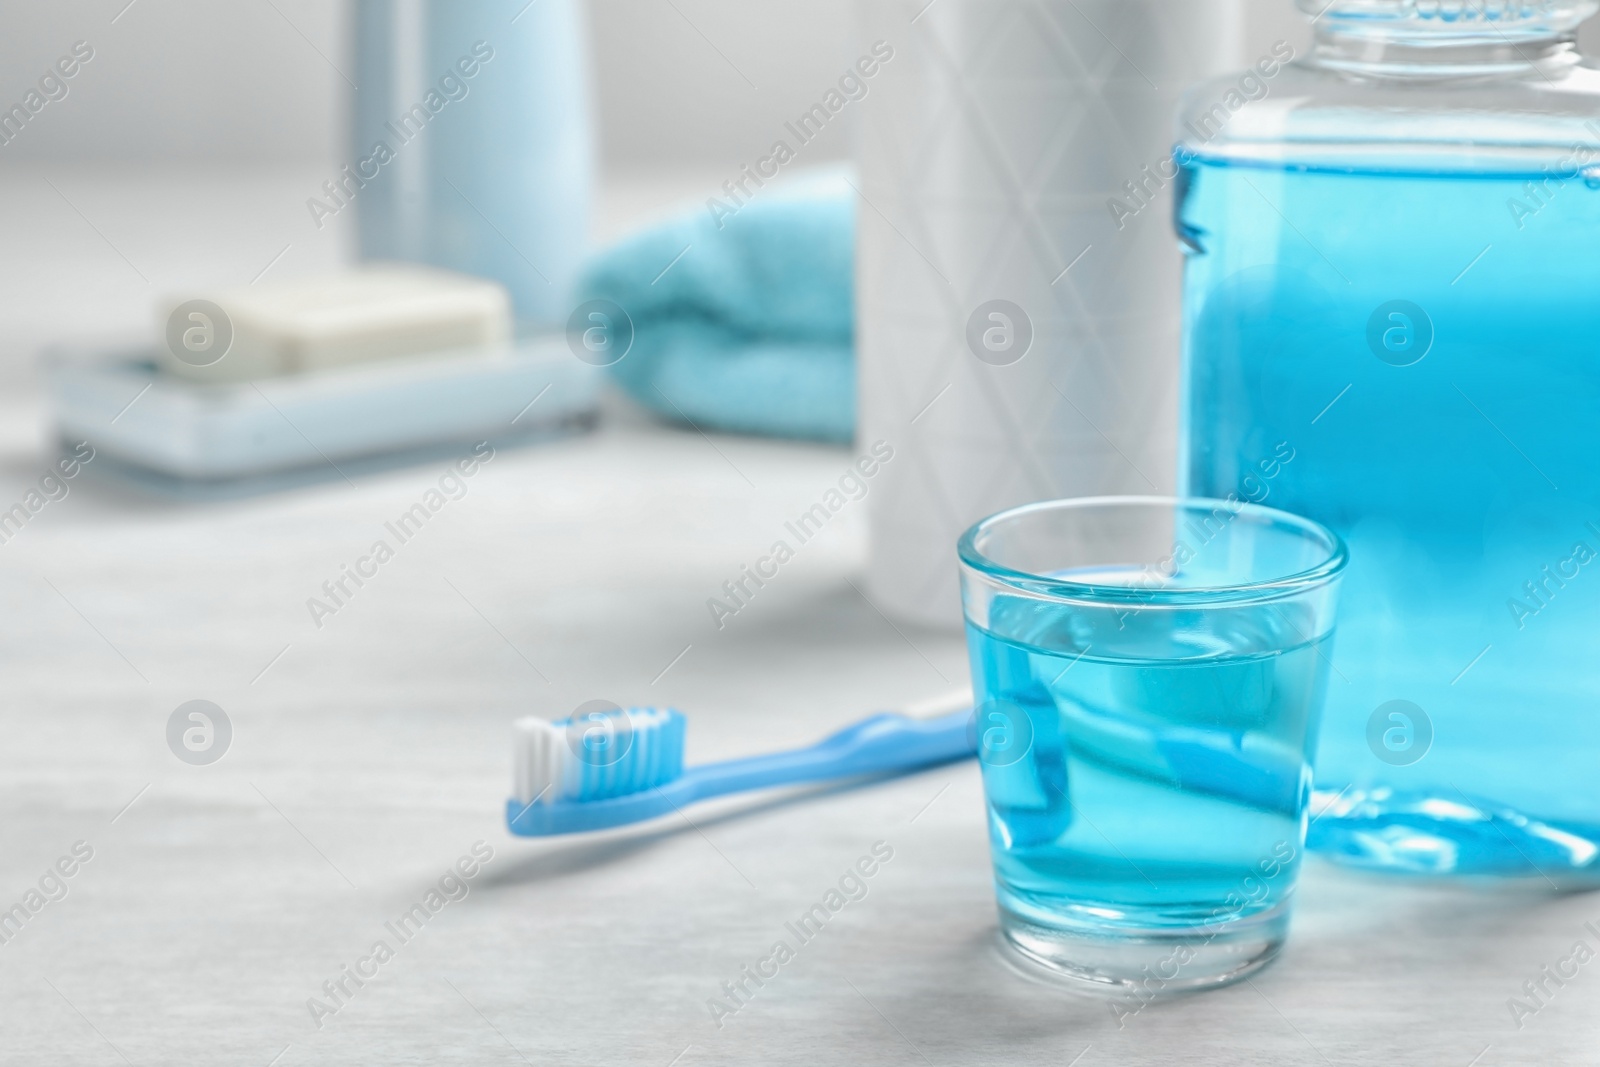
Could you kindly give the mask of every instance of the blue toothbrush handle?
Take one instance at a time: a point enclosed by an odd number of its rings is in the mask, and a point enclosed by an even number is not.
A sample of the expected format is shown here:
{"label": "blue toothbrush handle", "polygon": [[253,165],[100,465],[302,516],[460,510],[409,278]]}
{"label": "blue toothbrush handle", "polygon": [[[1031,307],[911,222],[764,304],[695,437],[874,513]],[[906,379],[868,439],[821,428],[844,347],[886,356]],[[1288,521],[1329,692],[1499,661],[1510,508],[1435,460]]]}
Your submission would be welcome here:
{"label": "blue toothbrush handle", "polygon": [[695,800],[774,786],[905,771],[971,757],[975,754],[972,712],[965,710],[930,719],[911,718],[894,712],[876,715],[846,728],[807,748],[694,767],[685,772],[684,785]]}

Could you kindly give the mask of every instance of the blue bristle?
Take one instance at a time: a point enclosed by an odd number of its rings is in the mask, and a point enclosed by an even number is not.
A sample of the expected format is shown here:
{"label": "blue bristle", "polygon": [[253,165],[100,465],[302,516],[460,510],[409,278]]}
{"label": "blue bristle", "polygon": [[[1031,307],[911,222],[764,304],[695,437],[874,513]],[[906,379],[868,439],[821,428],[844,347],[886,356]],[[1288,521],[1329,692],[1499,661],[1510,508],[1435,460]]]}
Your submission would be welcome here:
{"label": "blue bristle", "polygon": [[[566,799],[582,802],[636,793],[674,780],[682,774],[686,720],[681,714],[668,708],[631,708],[589,714],[578,727],[592,742],[573,744],[569,768],[575,780],[572,786],[562,791]],[[557,726],[572,727],[571,719],[558,721]],[[596,723],[603,718],[611,723]]]}

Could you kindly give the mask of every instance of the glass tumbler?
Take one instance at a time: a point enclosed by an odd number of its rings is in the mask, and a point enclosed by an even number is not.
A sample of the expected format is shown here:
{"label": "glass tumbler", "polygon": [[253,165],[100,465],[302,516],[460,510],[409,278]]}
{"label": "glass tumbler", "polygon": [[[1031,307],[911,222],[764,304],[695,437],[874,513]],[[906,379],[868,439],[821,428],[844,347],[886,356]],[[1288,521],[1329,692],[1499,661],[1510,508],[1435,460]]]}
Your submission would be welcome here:
{"label": "glass tumbler", "polygon": [[1232,497],[1225,499],[1106,497],[1038,503],[1003,512],[973,526],[959,541],[963,597],[975,695],[977,744],[986,798],[1003,943],[1024,967],[1106,992],[1172,992],[1231,982],[1267,964],[1283,945],[1305,837],[1317,728],[1328,677],[1337,585],[1348,555],[1340,537],[1314,522]]}

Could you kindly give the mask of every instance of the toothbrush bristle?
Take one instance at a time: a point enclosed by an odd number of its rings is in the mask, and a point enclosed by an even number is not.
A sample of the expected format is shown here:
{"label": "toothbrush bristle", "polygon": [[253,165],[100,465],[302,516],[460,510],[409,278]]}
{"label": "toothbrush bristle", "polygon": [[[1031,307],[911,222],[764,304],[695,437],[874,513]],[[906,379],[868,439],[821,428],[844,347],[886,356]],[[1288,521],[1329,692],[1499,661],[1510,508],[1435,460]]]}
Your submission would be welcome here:
{"label": "toothbrush bristle", "polygon": [[514,722],[514,796],[521,804],[592,801],[639,792],[669,782],[682,774],[685,727],[685,717],[670,708],[610,708],[582,711],[569,718],[551,722],[532,716]]}

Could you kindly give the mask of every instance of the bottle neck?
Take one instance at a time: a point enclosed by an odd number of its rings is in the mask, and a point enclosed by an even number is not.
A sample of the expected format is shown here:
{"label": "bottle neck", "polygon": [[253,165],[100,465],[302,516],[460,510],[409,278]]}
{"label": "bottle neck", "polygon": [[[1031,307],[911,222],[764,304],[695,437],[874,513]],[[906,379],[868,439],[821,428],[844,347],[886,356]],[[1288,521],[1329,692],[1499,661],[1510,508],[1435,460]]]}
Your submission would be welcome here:
{"label": "bottle neck", "polygon": [[[1477,11],[1470,6],[1450,18],[1410,0],[1320,0],[1326,6],[1314,21],[1315,38],[1309,62],[1317,67],[1373,77],[1434,79],[1470,77],[1560,76],[1582,60],[1576,44],[1577,26],[1600,6],[1598,0],[1545,0],[1525,4],[1522,18],[1501,10],[1496,17],[1483,17],[1494,0],[1485,0]],[[1302,0],[1302,7],[1318,1]]]}
{"label": "bottle neck", "polygon": [[1560,76],[1580,61],[1575,32],[1519,41],[1415,42],[1376,38],[1363,34],[1349,34],[1318,27],[1309,61],[1316,66],[1350,73],[1393,78],[1445,78],[1531,75]]}

